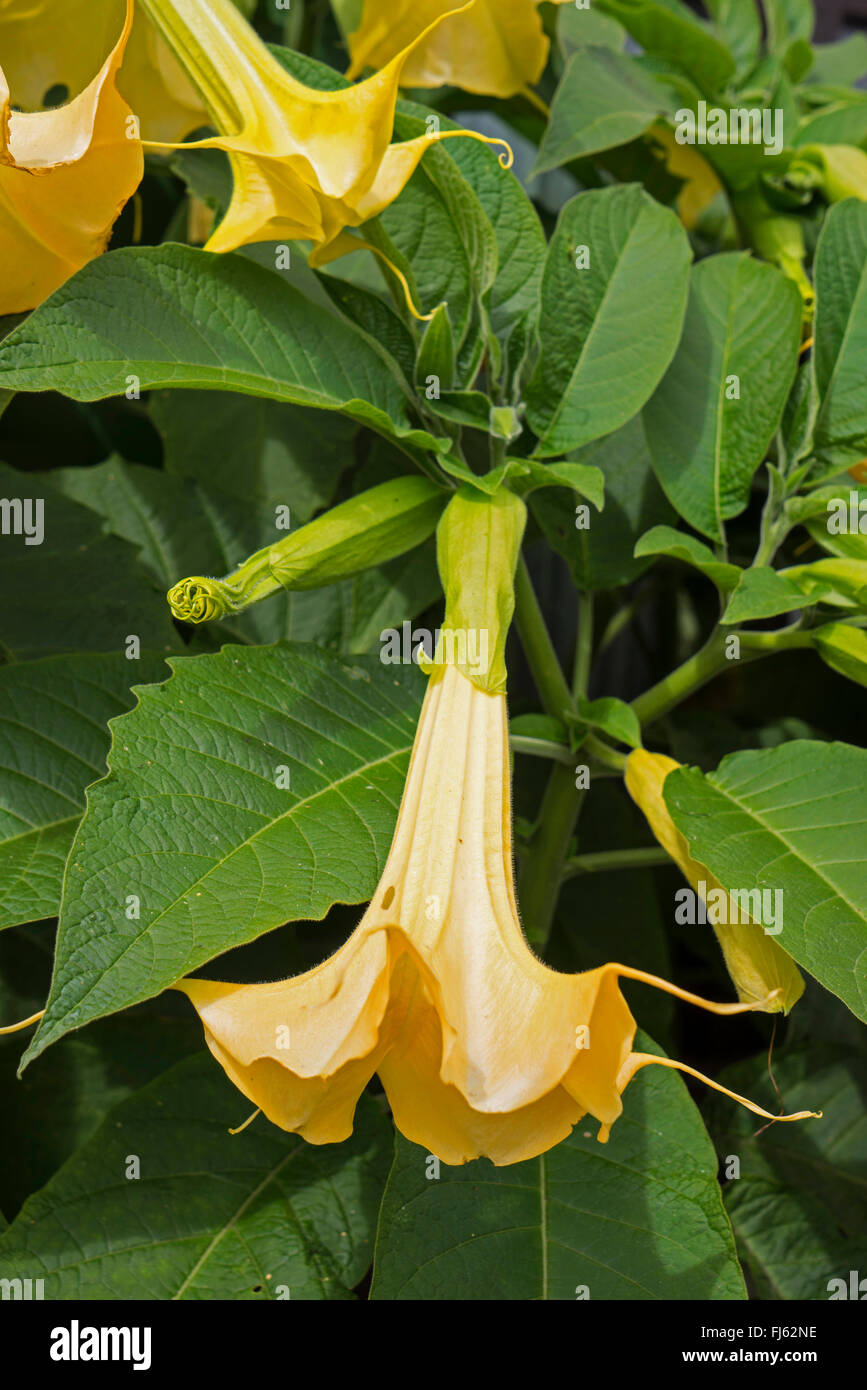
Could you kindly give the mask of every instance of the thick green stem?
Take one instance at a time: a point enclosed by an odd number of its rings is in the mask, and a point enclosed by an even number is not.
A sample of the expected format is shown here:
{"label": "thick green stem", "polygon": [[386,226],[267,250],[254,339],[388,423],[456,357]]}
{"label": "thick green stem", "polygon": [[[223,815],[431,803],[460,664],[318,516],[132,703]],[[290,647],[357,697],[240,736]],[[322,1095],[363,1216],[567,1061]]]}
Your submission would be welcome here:
{"label": "thick green stem", "polygon": [[546,711],[551,715],[562,720],[573,712],[573,698],[559,662],[523,556],[518,564],[515,582],[515,617],[517,629]]}
{"label": "thick green stem", "polygon": [[672,862],[666,851],[656,847],[604,851],[579,855],[567,861],[563,874],[564,880],[587,873],[619,871],[623,869],[642,868],[668,864]]}
{"label": "thick green stem", "polygon": [[593,655],[594,621],[593,593],[581,593],[578,598],[579,610],[579,622],[577,635],[573,681],[573,691],[576,696],[587,696]]}
{"label": "thick green stem", "polygon": [[[733,663],[747,664],[766,656],[786,651],[811,647],[810,634],[796,625],[776,632],[731,632],[719,627],[714,630],[703,647],[673,672],[632,702],[632,708],[643,727],[661,718]],[[741,650],[739,657],[728,657],[726,649],[730,637],[738,637]]]}
{"label": "thick green stem", "polygon": [[543,799],[537,829],[530,843],[523,867],[520,884],[520,904],[527,939],[540,953],[544,953],[552,925],[568,853],[583,795],[576,787],[574,768],[558,765],[553,768]]}
{"label": "thick green stem", "polygon": [[[548,940],[561,885],[563,869],[569,850],[583,795],[576,786],[574,767],[559,764],[552,769],[542,803],[538,823],[523,864],[520,883],[520,900],[528,941],[542,953]],[[516,620],[519,634],[544,705],[550,715],[562,719],[574,711],[573,699],[555,651],[523,557],[516,574]]]}

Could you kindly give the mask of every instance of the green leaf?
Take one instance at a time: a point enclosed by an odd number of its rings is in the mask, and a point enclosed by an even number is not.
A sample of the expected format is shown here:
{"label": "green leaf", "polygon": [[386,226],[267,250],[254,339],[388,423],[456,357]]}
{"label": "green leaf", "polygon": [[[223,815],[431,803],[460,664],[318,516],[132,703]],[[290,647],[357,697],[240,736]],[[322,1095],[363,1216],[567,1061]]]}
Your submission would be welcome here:
{"label": "green leaf", "polygon": [[121,653],[100,655],[84,653],[0,667],[0,913],[0,928],[58,915],[65,860],[84,807],[84,788],[104,774],[109,740],[107,721],[129,709],[133,702],[129,686],[135,681],[156,681],[166,674],[163,659],[144,652],[138,660],[128,660]]}
{"label": "green leaf", "polygon": [[814,453],[825,474],[832,473],[861,460],[867,452],[867,394],[864,390],[864,362],[867,351],[867,205],[852,199],[829,209],[817,247],[814,273],[817,297],[813,365],[820,403],[814,431]]}
{"label": "green leaf", "polygon": [[630,57],[606,47],[591,46],[577,50],[570,59],[552,103],[551,113],[533,173],[538,175],[580,158],[621,145],[638,137],[660,116],[666,114],[668,105],[665,90]]}
{"label": "green leaf", "polygon": [[694,267],[683,335],[675,358],[644,413],[647,440],[656,476],[671,502],[690,525],[717,542],[723,540],[723,522],[743,511],[748,501],[753,477],[778,426],[797,370],[802,306],[797,288],[775,268],[735,252],[708,258]]}
{"label": "green leaf", "polygon": [[736,60],[739,73],[749,72],[759,57],[762,39],[762,24],[756,0],[707,0],[707,8]]}
{"label": "green leaf", "polygon": [[[230,1136],[247,1103],[207,1053],[182,1062],[115,1108],[100,1129],[25,1206],[0,1241],[0,1278],[44,1277],[46,1298],[74,1300],[347,1300],[369,1266],[378,1204],[387,1167],[389,1123],[375,1102],[365,1096],[358,1108],[355,1135],[343,1144],[315,1147],[260,1120],[240,1135]],[[126,1177],[130,1152],[141,1161],[140,1180]]]}
{"label": "green leaf", "polygon": [[810,81],[825,84],[838,85],[843,87],[854,86],[867,74],[867,37],[862,33],[854,33],[837,42],[817,45],[814,50],[814,63],[810,73]]}
{"label": "green leaf", "polygon": [[812,36],[815,26],[815,12],[812,0],[763,0],[768,30],[768,43],[771,50],[784,50],[793,42],[799,39],[809,40]]}
{"label": "green leaf", "polygon": [[578,696],[578,716],[573,723],[573,729],[579,736],[591,729],[598,729],[615,740],[626,744],[633,748],[641,747],[641,724],[630,706],[621,700],[613,697],[603,697],[592,701],[582,696]]}
{"label": "green leaf", "polygon": [[825,1301],[833,1291],[828,1281],[842,1278],[848,1295],[851,1269],[863,1271],[867,1263],[867,1196],[862,1169],[867,1136],[863,1096],[867,1082],[865,1059],[844,1048],[810,1041],[809,1045],[774,1055],[773,1070],[778,1092],[769,1080],[766,1054],[727,1069],[721,1080],[773,1111],[783,1103],[787,1111],[822,1109],[822,1120],[773,1126],[758,1136],[754,1120],[742,1109],[712,1103],[711,1129],[723,1162],[732,1154],[740,1159],[740,1176],[725,1186],[725,1201],[743,1260],[760,1299]]}
{"label": "green leaf", "polygon": [[[624,1112],[605,1147],[598,1144],[587,1121],[580,1121],[569,1138],[538,1159],[501,1168],[481,1159],[459,1167],[441,1166],[438,1180],[428,1180],[425,1150],[396,1135],[396,1151],[381,1210],[371,1299],[379,1300],[474,1301],[488,1298],[494,1288],[500,1300],[575,1300],[585,1285],[591,1300],[699,1299],[743,1299],[744,1289],[716,1179],[716,1158],[699,1116],[680,1078],[670,1071],[649,1066],[631,1084],[624,1097]],[[657,1051],[647,1038],[640,1045]]]}
{"label": "green leaf", "polygon": [[738,566],[718,561],[709,547],[695,537],[666,525],[660,525],[641,536],[636,544],[634,553],[637,558],[664,555],[681,561],[700,571],[724,592],[736,588],[743,572]]}
{"label": "green leaf", "polygon": [[[504,170],[495,150],[473,139],[450,139],[438,148],[454,162],[481,205],[494,232],[497,246],[497,274],[489,296],[490,325],[509,355],[513,339],[533,333],[539,313],[539,291],[546,249],[546,239],[536,210],[515,175]],[[458,129],[457,124],[426,107],[401,101],[398,110],[425,120],[435,114],[443,130]],[[514,370],[521,365],[516,359],[511,365]]]}
{"label": "green leaf", "polygon": [[318,277],[333,302],[366,333],[381,343],[400,367],[407,382],[412,382],[416,355],[415,343],[408,329],[391,306],[379,295],[348,280],[320,273]]}
{"label": "green leaf", "polygon": [[721,619],[724,625],[737,625],[747,622],[795,612],[821,601],[830,591],[829,586],[818,585],[808,596],[793,580],[767,566],[760,566],[743,571]]}
{"label": "green leaf", "polygon": [[686,5],[677,0],[596,0],[596,7],[604,13],[618,20],[649,55],[665,60],[687,73],[706,93],[722,92],[735,71],[735,59],[708,25],[699,21]]}
{"label": "green leaf", "polygon": [[542,489],[567,487],[573,492],[588,498],[600,513],[604,506],[604,477],[597,467],[574,463],[543,464],[531,459],[510,459],[485,474],[476,474],[461,460],[449,457],[441,461],[442,470],[461,481],[468,483],[487,495],[493,495],[508,481],[511,490],[523,497]]}
{"label": "green leaf", "polygon": [[55,390],[82,402],[125,394],[133,376],[141,390],[167,386],[228,390],[342,413],[408,446],[437,447],[428,435],[411,427],[405,386],[395,363],[352,328],[344,318],[312,303],[282,279],[240,255],[215,255],[172,244],[156,248],[126,248],[97,258],[65,284],[0,345],[0,388],[30,391]]}
{"label": "green leaf", "polygon": [[[178,659],[168,683],[139,689],[139,706],[114,724],[109,776],[93,788],[67,865],[54,976],[45,1016],[27,1054],[29,1060],[70,1029],[155,995],[232,945],[240,945],[288,921],[321,919],[334,903],[366,902],[384,868],[415,732],[420,676],[370,657],[347,664],[311,646],[283,644],[270,648],[225,647],[220,654]],[[129,897],[137,898],[138,919],[126,919]]]}
{"label": "green leaf", "polygon": [[[568,452],[614,431],[634,416],[655,389],[673,357],[682,327],[691,254],[686,234],[674,214],[651,199],[638,184],[582,193],[565,206],[549,249],[542,286],[541,357],[528,388],[528,418],[539,439],[537,453],[545,457]],[[663,298],[646,294],[648,277],[667,287]]]}
{"label": "green leaf", "polygon": [[783,929],[775,939],[789,954],[861,1018],[867,1020],[867,881],[863,873],[863,851],[867,812],[867,751],[844,744],[795,740],[773,749],[736,753],[724,759],[716,771],[704,775],[694,768],[676,770],[665,779],[664,796],[669,812],[690,847],[691,856],[706,867],[727,891],[765,889],[783,891]]}
{"label": "green leaf", "polygon": [[580,8],[568,4],[558,6],[557,16],[558,38],[561,49],[567,58],[576,49],[590,44],[601,45],[616,50],[622,50],[626,39],[626,33],[622,25],[605,15],[601,14],[595,6]]}
{"label": "green leaf", "polygon": [[813,643],[822,658],[831,669],[863,686],[867,686],[867,631],[842,623],[825,624],[811,635]]}
{"label": "green leaf", "polygon": [[854,93],[852,100],[836,102],[805,117],[796,129],[792,143],[796,148],[812,144],[848,144],[858,146],[867,138],[867,102],[863,95],[857,100]]}
{"label": "green leaf", "polygon": [[[811,537],[829,553],[843,559],[867,560],[867,487],[849,486],[820,489],[804,498],[792,499],[795,509],[799,502],[809,505],[816,498],[816,511],[802,515]],[[797,520],[803,519],[795,510]]]}
{"label": "green leaf", "polygon": [[579,456],[584,464],[600,468],[605,484],[605,510],[597,517],[592,517],[589,527],[577,528],[574,497],[561,489],[533,496],[532,510],[549,543],[566,560],[576,586],[583,591],[606,589],[631,582],[649,567],[650,560],[632,558],[637,535],[655,523],[671,520],[675,516],[651,469],[641,418],[637,417],[622,428],[584,448]]}
{"label": "green leaf", "polygon": [[[67,1038],[21,1079],[15,1076],[21,1041],[16,1037],[2,1039],[8,1045],[0,1051],[0,1102],[9,1132],[15,1134],[15,1145],[0,1148],[0,1192],[6,1212],[13,1217],[26,1199],[44,1185],[67,1159],[94,1133],[111,1108],[189,1053],[201,1051],[202,1030],[196,1017],[177,1016],[174,1001],[165,1000],[165,1009],[158,1005],[96,1023],[79,1036]],[[29,1013],[35,1011],[45,998],[47,979]],[[16,974],[20,964],[20,942],[16,942]],[[44,960],[46,976],[50,976],[50,961]],[[22,1017],[10,1012],[6,1017]]]}
{"label": "green leaf", "polygon": [[293,522],[308,522],[316,512],[333,502],[340,476],[354,461],[355,426],[341,415],[310,411],[275,401],[229,393],[164,390],[153,393],[149,402],[150,414],[163,439],[165,470],[174,477],[195,483],[217,513],[219,531],[229,533],[242,527],[244,517],[253,509],[269,513],[270,539],[273,535],[277,507],[291,504]]}
{"label": "green leaf", "polygon": [[[469,386],[476,378],[484,354],[490,306],[490,293],[497,274],[499,253],[495,232],[475,192],[445,149],[432,147],[398,199],[381,214],[379,220],[391,242],[412,268],[422,309],[430,312],[447,302],[457,362],[457,386]],[[415,138],[427,131],[424,120],[407,114],[398,114],[394,128],[401,139]]]}
{"label": "green leaf", "polygon": [[[20,473],[0,464],[0,496],[10,503],[13,526],[20,518],[37,544],[29,544],[26,533],[8,535],[0,550],[0,592],[15,597],[0,608],[0,643],[14,659],[25,660],[75,650],[124,652],[129,636],[137,636],[142,650],[176,651],[181,643],[158,585],[141,563],[133,546],[104,532],[102,520],[90,510],[67,498],[50,473]],[[37,524],[41,505],[43,521],[41,541]]]}

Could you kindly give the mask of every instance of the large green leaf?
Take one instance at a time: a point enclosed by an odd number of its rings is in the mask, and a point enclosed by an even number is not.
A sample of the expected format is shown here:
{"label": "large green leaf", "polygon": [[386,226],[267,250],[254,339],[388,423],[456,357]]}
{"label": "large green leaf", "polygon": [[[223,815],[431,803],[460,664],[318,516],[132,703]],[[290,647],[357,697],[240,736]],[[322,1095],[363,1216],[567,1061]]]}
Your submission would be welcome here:
{"label": "large green leaf", "polygon": [[273,525],[276,507],[291,504],[293,523],[306,521],[333,500],[340,474],[354,463],[354,425],[341,416],[307,410],[274,401],[224,393],[167,390],[154,393],[149,402],[150,413],[163,439],[166,472],[196,482],[210,496],[236,499],[239,513],[253,504],[269,509]]}
{"label": "large green leaf", "polygon": [[635,557],[664,556],[679,560],[693,567],[702,573],[724,592],[736,587],[743,573],[737,566],[719,561],[709,547],[691,535],[667,525],[659,525],[641,536],[635,547]]}
{"label": "large green leaf", "polygon": [[588,46],[577,51],[570,59],[552,103],[550,120],[543,138],[534,172],[543,173],[579,158],[620,145],[640,136],[668,108],[664,89],[630,57],[601,46]]}
{"label": "large green leaf", "polygon": [[[655,389],[674,355],[683,325],[691,254],[686,234],[674,214],[654,201],[638,184],[579,194],[565,206],[549,249],[542,286],[541,357],[528,389],[528,420],[539,438],[538,453],[544,457],[568,452],[616,430],[638,412]],[[649,280],[665,286],[664,296],[647,294]],[[579,248],[587,249],[576,264]]]}
{"label": "large green leaf", "polygon": [[776,941],[863,1020],[867,1017],[867,882],[863,871],[867,802],[867,751],[843,744],[797,740],[773,749],[736,753],[724,759],[716,771],[705,775],[695,768],[680,769],[667,776],[663,793],[671,816],[688,843],[692,857],[707,868],[726,890],[782,890],[783,924]]}
{"label": "large green leaf", "polygon": [[109,741],[108,720],[128,710],[134,701],[129,689],[132,682],[158,680],[166,673],[162,659],[145,653],[136,661],[119,654],[80,654],[0,667],[0,928],[55,916],[59,910],[63,866],[84,806],[84,788],[104,774]]}
{"label": "large green leaf", "polygon": [[397,1136],[395,1159],[385,1192],[378,1231],[372,1298],[383,1300],[574,1300],[585,1286],[592,1300],[743,1299],[743,1283],[716,1179],[716,1157],[698,1113],[679,1077],[663,1068],[648,1068],[631,1084],[624,1098],[625,1111],[603,1147],[595,1139],[595,1122],[580,1121],[568,1139],[538,1159],[498,1169],[484,1159],[456,1168],[441,1166],[438,1178],[430,1177],[425,1150]]}
{"label": "large green leaf", "polygon": [[[15,1134],[15,1144],[0,1146],[0,1200],[10,1218],[97,1129],[111,1108],[188,1054],[201,1051],[202,1030],[197,1018],[189,1014],[178,1016],[174,999],[165,998],[142,1010],[97,1022],[80,1035],[65,1039],[22,1078],[15,1076],[21,1041],[16,1035],[4,1039],[0,1055],[0,1096],[7,1132]],[[38,1001],[32,1000],[31,1014],[43,1001],[47,979]],[[20,943],[16,942],[15,969],[20,965]],[[4,1017],[29,1016],[20,1011]]]}
{"label": "large green leaf", "polygon": [[[355,1135],[343,1144],[316,1147],[261,1120],[238,1136],[227,1133],[249,1106],[208,1053],[182,1062],[115,1108],[98,1131],[25,1206],[0,1241],[0,1278],[45,1278],[45,1298],[95,1300],[346,1300],[371,1260],[376,1213],[388,1164],[389,1122],[375,1102],[365,1096],[357,1109]],[[131,1155],[140,1161],[139,1177],[127,1177]]]}
{"label": "large green leaf", "polygon": [[722,540],[724,520],[739,514],[748,503],[752,479],[776,430],[797,370],[802,302],[795,286],[775,268],[735,252],[709,258],[694,266],[683,334],[676,356],[644,414],[647,441],[656,474],[671,502],[691,525],[714,540]]}
{"label": "large green leaf", "polygon": [[815,273],[817,300],[813,364],[820,403],[814,429],[813,449],[825,475],[862,460],[867,452],[867,393],[864,388],[864,365],[867,354],[867,205],[852,199],[833,207],[827,215],[816,252]]}
{"label": "large green leaf", "polygon": [[[412,268],[422,307],[429,312],[446,302],[453,332],[458,368],[457,385],[470,387],[477,375],[484,353],[492,286],[497,275],[499,252],[494,229],[472,187],[445,149],[434,147],[428,152],[399,199],[381,214],[380,221],[392,243]],[[396,130],[401,138],[414,138],[426,132],[425,120],[403,113],[397,117]]]}
{"label": "large green leaf", "polygon": [[761,1299],[826,1301],[830,1296],[829,1280],[842,1279],[849,1292],[849,1271],[867,1269],[867,1192],[864,1164],[867,1125],[863,1097],[867,1081],[867,1060],[845,1048],[812,1040],[806,1046],[774,1056],[773,1071],[779,1095],[770,1081],[767,1055],[737,1065],[724,1073],[725,1084],[772,1110],[822,1110],[821,1120],[776,1125],[757,1133],[755,1119],[741,1109],[712,1103],[710,1125],[725,1169],[729,1156],[737,1157],[741,1171],[725,1185],[725,1202],[735,1230],[739,1251]]}
{"label": "large green leaf", "polygon": [[0,556],[0,592],[15,599],[0,606],[0,643],[12,657],[23,660],[75,650],[124,652],[130,635],[138,638],[141,650],[176,651],[181,643],[159,586],[139,559],[135,546],[105,533],[101,518],[64,495],[49,473],[21,473],[0,465],[0,496],[32,506],[34,520],[41,504],[45,535],[39,544],[29,545],[24,535],[4,536]]}
{"label": "large green leaf", "polygon": [[577,527],[575,495],[560,488],[535,494],[531,503],[533,511],[550,544],[566,559],[577,587],[585,591],[603,589],[632,582],[649,566],[649,559],[633,558],[634,541],[648,528],[674,519],[674,513],[651,469],[640,415],[618,430],[587,446],[580,454],[581,463],[598,467],[604,476],[605,508],[599,515],[591,515],[589,527]]}
{"label": "large green leaf", "polygon": [[126,393],[134,377],[140,390],[166,386],[229,390],[342,413],[408,445],[433,446],[429,436],[411,427],[405,390],[397,365],[339,315],[312,303],[284,280],[241,255],[215,255],[171,243],[157,248],[127,248],[99,257],[66,283],[0,345],[0,389],[35,391],[54,389],[82,402]]}
{"label": "large green leaf", "polygon": [[681,0],[595,0],[596,7],[604,13],[618,20],[648,53],[673,64],[685,71],[706,93],[722,91],[735,71],[735,62],[729,50],[708,25],[700,21]]}
{"label": "large green leaf", "polygon": [[363,903],[372,893],[387,856],[415,730],[421,682],[418,673],[365,657],[350,665],[311,646],[284,644],[271,648],[225,647],[221,653],[172,661],[175,674],[166,684],[141,688],[138,708],[114,723],[109,776],[89,791],[87,812],[68,858],[54,975],[46,1015],[27,1054],[30,1059],[72,1028],[157,994],[214,956],[289,921],[321,919],[334,903]]}

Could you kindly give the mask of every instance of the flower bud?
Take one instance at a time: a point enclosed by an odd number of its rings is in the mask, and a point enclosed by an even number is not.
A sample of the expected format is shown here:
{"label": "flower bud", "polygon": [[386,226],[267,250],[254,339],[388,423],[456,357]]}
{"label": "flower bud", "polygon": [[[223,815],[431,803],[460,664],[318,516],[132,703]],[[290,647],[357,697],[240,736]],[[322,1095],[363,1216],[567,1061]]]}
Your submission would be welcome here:
{"label": "flower bud", "polygon": [[175,617],[190,623],[201,623],[239,612],[281,589],[300,590],[330,585],[386,562],[417,547],[433,533],[448,495],[427,478],[408,476],[372,488],[334,508],[276,544],[257,552],[232,574],[221,580],[201,576],[184,579],[169,591],[168,600]]}

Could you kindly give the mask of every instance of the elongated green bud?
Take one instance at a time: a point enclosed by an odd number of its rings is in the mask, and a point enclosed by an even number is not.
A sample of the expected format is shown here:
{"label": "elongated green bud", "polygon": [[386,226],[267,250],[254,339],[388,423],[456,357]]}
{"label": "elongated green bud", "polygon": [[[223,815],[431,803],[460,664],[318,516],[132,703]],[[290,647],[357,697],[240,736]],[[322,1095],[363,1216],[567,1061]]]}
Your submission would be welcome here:
{"label": "elongated green bud", "polygon": [[446,598],[444,623],[433,661],[423,656],[419,663],[430,675],[450,664],[456,666],[476,687],[489,693],[502,693],[506,687],[505,645],[515,606],[514,581],[526,520],[526,507],[519,497],[504,488],[489,496],[467,484],[454,495],[437,528],[438,564]]}
{"label": "elongated green bud", "polygon": [[417,547],[433,533],[449,495],[427,478],[408,476],[374,487],[328,511],[283,540],[254,554],[234,572],[221,580],[200,576],[182,580],[168,592],[168,600],[175,617],[191,623],[202,623],[236,613],[282,589],[303,590],[332,584],[381,564]]}

